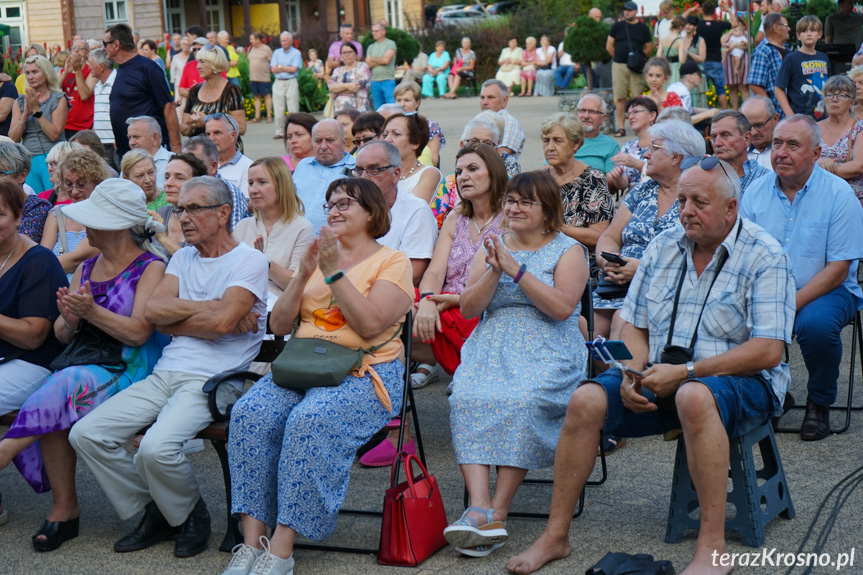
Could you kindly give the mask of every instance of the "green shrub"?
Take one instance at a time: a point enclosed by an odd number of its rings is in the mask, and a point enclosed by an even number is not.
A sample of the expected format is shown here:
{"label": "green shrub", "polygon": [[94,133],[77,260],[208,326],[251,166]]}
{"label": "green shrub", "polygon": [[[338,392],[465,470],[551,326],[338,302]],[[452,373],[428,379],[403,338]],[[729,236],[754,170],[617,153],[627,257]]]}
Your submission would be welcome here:
{"label": "green shrub", "polygon": [[328,92],[324,84],[319,86],[318,80],[314,78],[314,74],[312,70],[306,68],[302,68],[299,73],[298,79],[299,87],[299,101],[301,111],[312,113],[323,110],[326,104],[328,97]]}
{"label": "green shrub", "polygon": [[[407,32],[399,29],[386,27],[386,38],[395,42],[397,49],[395,59],[396,66],[400,65],[404,62],[410,63],[418,54],[420,50],[420,42]],[[364,54],[368,54],[368,48],[374,41],[370,31],[367,31],[359,40],[363,48]],[[322,54],[319,50],[319,56],[326,60],[326,50]]]}

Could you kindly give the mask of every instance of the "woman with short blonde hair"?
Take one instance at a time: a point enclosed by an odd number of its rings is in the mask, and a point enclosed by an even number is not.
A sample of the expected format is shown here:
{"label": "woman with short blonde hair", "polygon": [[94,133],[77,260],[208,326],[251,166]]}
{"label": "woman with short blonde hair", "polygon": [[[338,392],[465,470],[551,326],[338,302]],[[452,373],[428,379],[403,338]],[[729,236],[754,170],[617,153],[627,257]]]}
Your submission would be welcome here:
{"label": "woman with short blonde hair", "polygon": [[229,114],[235,119],[238,126],[238,136],[244,135],[246,128],[245,100],[241,89],[221,76],[221,72],[228,68],[228,61],[222,50],[215,47],[205,47],[197,52],[197,68],[203,82],[191,88],[186,102],[180,129],[182,135],[191,137],[205,133],[206,120],[209,115],[221,113]]}

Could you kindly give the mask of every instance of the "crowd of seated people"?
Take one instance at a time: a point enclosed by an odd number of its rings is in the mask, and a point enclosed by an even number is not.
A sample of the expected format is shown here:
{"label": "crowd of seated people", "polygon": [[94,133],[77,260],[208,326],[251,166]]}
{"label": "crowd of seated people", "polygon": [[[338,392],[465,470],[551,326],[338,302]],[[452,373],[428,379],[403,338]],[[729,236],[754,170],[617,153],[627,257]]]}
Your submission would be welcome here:
{"label": "crowd of seated people", "polygon": [[[592,93],[583,96],[575,113],[555,113],[526,131],[506,108],[514,85],[533,94],[555,49],[530,37],[522,50],[514,38],[501,55],[499,77],[482,83],[481,113],[467,121],[453,154],[438,123],[418,113],[422,96],[451,97],[476,62],[467,40],[454,59],[439,45],[420,83],[404,82],[395,90],[396,103],[368,112],[360,55],[347,40],[330,86],[338,93],[336,118],[291,113],[278,151],[249,161],[240,182],[225,161],[243,157],[233,84],[218,73],[229,66],[220,48],[204,49],[198,65],[202,82],[190,90],[180,132],[191,137],[178,149],[152,116],[134,116],[120,125],[132,149],[118,159],[118,178],[84,130],[65,142],[56,128],[66,105],[40,55],[28,57],[25,72],[44,114],[19,122],[14,142],[0,141],[0,415],[18,412],[0,443],[0,470],[13,463],[36,492],[53,493],[53,505],[31,542],[37,551],[52,551],[86,531],[75,486],[75,462],[85,463],[121,519],[140,518],[136,527],[113,544],[121,554],[173,539],[174,557],[193,557],[208,547],[211,517],[183,445],[213,421],[202,386],[215,373],[250,367],[268,327],[274,334],[326,340],[353,349],[383,345],[336,387],[291,391],[266,374],[237,401],[232,412],[228,449],[233,513],[243,525],[243,538],[224,574],[286,575],[293,570],[295,537],[323,540],[332,535],[358,449],[362,465],[385,468],[395,461],[406,368],[413,390],[449,375],[451,441],[472,505],[443,532],[456,551],[471,558],[490,555],[507,541],[509,506],[528,470],[556,466],[552,514],[544,534],[506,567],[526,574],[569,554],[569,525],[576,499],[593,466],[600,441],[610,453],[625,438],[682,429],[688,443],[703,448],[689,460],[702,508],[702,525],[690,574],[723,549],[728,436],[744,433],[780,414],[791,377],[780,353],[795,331],[809,375],[802,440],[826,438],[841,360],[841,330],[863,305],[856,279],[863,225],[859,186],[863,165],[854,81],[839,75],[824,83],[826,120],[779,116],[770,98],[750,97],[738,112],[711,113],[715,156],[705,156],[705,140],[665,86],[670,76],[664,59],[647,65],[651,96],[635,96],[624,106],[635,137],[623,146],[601,133],[606,102]],[[597,334],[626,342],[643,377],[611,369],[590,380],[579,304],[590,289]],[[55,364],[89,332],[117,346],[116,364]],[[525,131],[543,151],[544,165],[524,165]],[[399,335],[407,312],[413,314],[412,355],[406,359]],[[662,351],[667,342],[694,350],[684,362],[671,362]],[[452,175],[439,171],[443,154],[456,157]],[[131,455],[124,444],[149,425]],[[403,450],[417,451],[407,423]],[[496,490],[490,491],[490,466],[497,466]],[[10,503],[0,498],[0,525]],[[804,221],[788,228],[782,214]]]}

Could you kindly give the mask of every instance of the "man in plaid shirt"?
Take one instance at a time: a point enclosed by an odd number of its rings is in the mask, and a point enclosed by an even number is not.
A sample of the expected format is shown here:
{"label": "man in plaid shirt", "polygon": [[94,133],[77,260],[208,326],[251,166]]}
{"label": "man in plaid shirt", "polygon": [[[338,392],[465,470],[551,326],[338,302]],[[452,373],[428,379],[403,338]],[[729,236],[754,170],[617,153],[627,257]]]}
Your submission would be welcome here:
{"label": "man in plaid shirt", "polygon": [[787,51],[784,46],[789,37],[790,28],[784,15],[777,13],[773,13],[766,16],[764,20],[765,37],[753,52],[747,82],[751,91],[757,95],[769,97],[773,102],[781,118],[784,114],[781,107],[775,97],[774,90],[782,60]]}
{"label": "man in plaid shirt", "polygon": [[[634,277],[624,303],[622,338],[635,359],[623,362],[631,368],[644,371],[640,377],[612,369],[582,384],[572,396],[556,450],[555,477],[550,516],[544,533],[527,551],[509,560],[506,568],[517,573],[531,573],[550,561],[570,554],[569,526],[580,493],[595,464],[601,433],[631,437],[653,435],[682,428],[686,443],[689,469],[696,487],[702,520],[691,567],[698,572],[714,569],[713,557],[726,551],[724,534],[729,458],[729,437],[744,434],[767,421],[778,411],[790,381],[789,369],[782,361],[784,346],[791,341],[795,296],[790,260],[781,246],[768,232],[738,216],[739,181],[727,163],[710,157],[685,160],[677,189],[682,228],[673,228],[657,236],[648,247]],[[690,361],[669,362],[663,349],[670,345],[694,348]]]}

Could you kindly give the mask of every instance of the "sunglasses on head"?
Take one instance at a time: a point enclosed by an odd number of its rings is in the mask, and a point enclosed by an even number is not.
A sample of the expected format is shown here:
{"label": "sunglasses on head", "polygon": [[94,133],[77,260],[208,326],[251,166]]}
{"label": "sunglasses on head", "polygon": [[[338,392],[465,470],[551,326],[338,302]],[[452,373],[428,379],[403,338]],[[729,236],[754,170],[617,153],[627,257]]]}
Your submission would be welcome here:
{"label": "sunglasses on head", "polygon": [[681,172],[699,164],[702,170],[709,171],[719,165],[725,175],[732,183],[735,182],[731,178],[721,162],[720,159],[714,156],[707,156],[703,157],[691,157],[686,159],[681,162]]}

